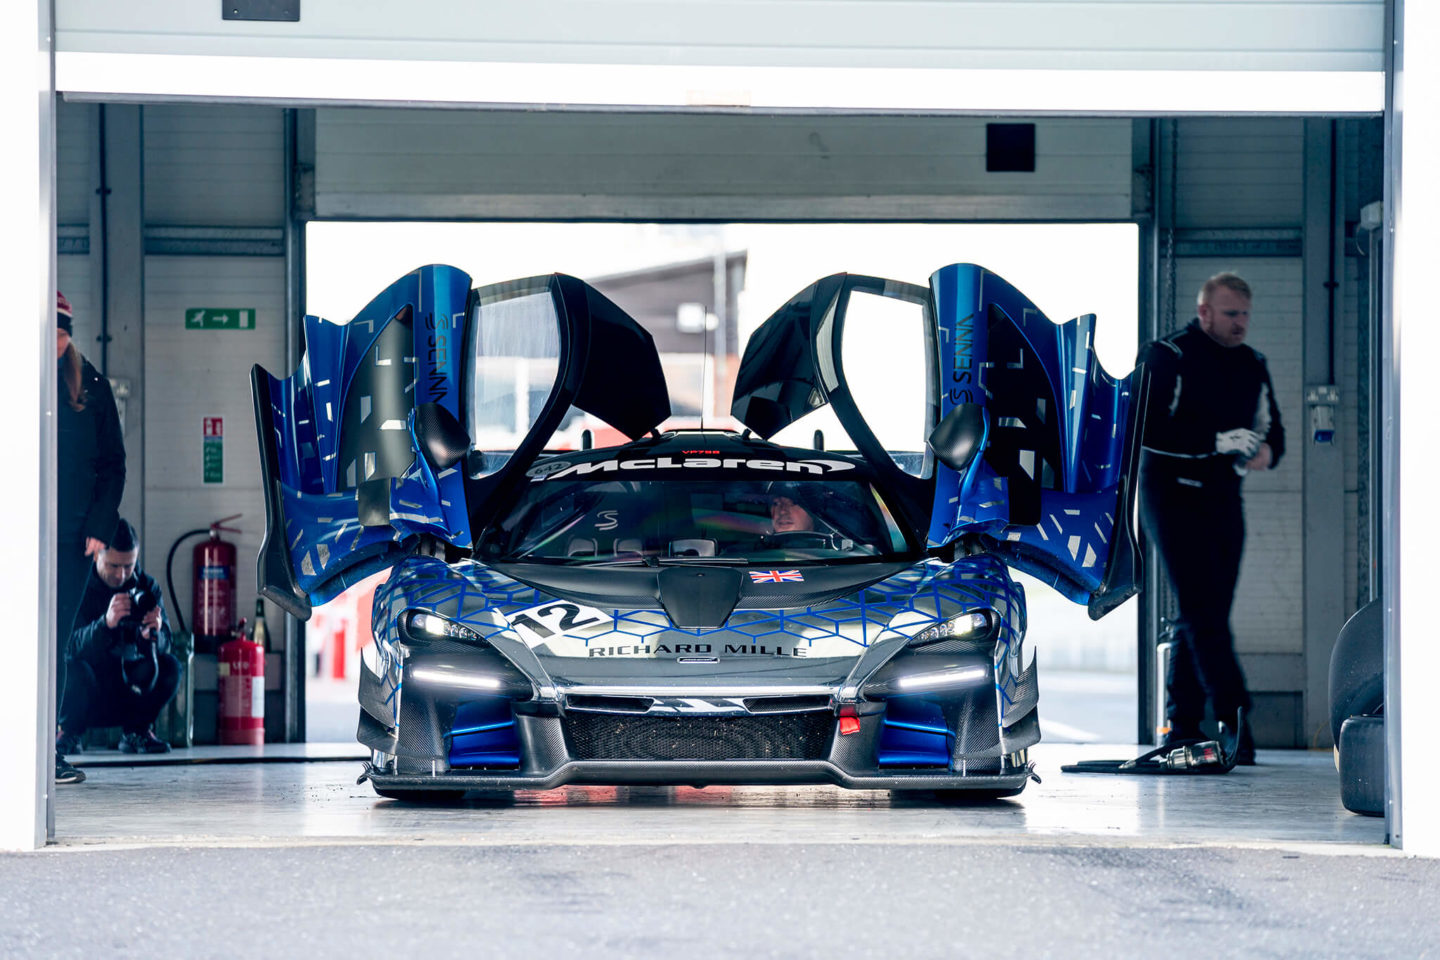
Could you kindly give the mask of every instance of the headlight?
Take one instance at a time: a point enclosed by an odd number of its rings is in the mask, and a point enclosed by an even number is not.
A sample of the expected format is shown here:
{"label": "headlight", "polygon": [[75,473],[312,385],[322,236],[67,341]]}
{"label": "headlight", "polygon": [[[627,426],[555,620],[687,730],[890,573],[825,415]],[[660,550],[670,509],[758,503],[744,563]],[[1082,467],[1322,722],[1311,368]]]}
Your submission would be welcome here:
{"label": "headlight", "polygon": [[412,612],[407,614],[404,622],[406,632],[410,639],[422,642],[428,640],[453,639],[474,644],[483,643],[483,638],[468,627],[432,613]]}
{"label": "headlight", "polygon": [[948,640],[979,642],[990,639],[995,631],[996,619],[992,610],[983,609],[967,611],[927,628],[909,640],[907,646],[918,647]]}

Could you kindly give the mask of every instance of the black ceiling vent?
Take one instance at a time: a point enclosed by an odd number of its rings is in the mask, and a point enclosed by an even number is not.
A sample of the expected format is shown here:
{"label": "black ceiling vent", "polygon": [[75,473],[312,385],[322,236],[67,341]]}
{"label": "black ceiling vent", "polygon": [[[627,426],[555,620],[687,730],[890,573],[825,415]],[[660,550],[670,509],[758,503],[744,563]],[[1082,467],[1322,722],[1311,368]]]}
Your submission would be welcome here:
{"label": "black ceiling vent", "polygon": [[300,18],[300,0],[222,0],[222,16],[224,20],[298,22]]}
{"label": "black ceiling vent", "polygon": [[1035,172],[1035,123],[987,123],[986,128],[986,172]]}

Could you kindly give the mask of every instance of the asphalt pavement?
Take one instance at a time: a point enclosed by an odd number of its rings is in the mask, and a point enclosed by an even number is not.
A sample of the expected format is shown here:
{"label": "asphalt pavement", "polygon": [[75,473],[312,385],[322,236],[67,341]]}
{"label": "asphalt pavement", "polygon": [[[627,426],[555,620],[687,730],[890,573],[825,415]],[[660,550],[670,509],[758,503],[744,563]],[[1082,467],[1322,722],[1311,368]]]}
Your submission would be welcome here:
{"label": "asphalt pavement", "polygon": [[446,846],[414,842],[405,844],[77,849],[0,856],[0,955],[7,957],[510,957],[526,955],[608,958],[978,957],[1151,958],[1272,957],[1347,958],[1435,956],[1440,938],[1440,863],[1402,858],[1261,849],[1013,842]]}

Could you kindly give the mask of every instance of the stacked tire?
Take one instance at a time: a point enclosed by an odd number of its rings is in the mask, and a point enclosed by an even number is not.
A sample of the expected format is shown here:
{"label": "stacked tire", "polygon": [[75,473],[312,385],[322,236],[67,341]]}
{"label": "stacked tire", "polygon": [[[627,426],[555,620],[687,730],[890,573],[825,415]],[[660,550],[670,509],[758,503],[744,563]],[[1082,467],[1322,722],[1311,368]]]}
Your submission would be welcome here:
{"label": "stacked tire", "polygon": [[1377,599],[1361,608],[1342,627],[1331,657],[1329,682],[1332,734],[1336,747],[1336,764],[1340,774],[1342,803],[1349,811],[1370,816],[1383,816],[1385,797],[1385,757],[1383,603]]}

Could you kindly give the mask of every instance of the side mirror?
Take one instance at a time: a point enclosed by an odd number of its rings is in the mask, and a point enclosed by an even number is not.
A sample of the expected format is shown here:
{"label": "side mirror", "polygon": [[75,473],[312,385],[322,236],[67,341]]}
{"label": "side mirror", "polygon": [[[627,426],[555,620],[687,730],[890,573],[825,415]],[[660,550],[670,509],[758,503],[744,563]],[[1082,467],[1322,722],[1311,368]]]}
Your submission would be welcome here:
{"label": "side mirror", "polygon": [[415,435],[422,453],[431,467],[438,472],[449,469],[466,457],[470,450],[471,440],[466,430],[449,410],[439,404],[431,402],[418,405],[415,409]]}
{"label": "side mirror", "polygon": [[973,403],[965,403],[957,406],[938,423],[926,441],[938,460],[958,473],[963,473],[982,449],[988,432],[984,407]]}

